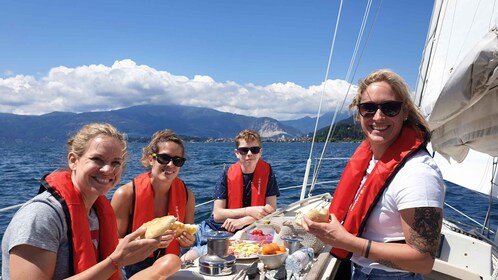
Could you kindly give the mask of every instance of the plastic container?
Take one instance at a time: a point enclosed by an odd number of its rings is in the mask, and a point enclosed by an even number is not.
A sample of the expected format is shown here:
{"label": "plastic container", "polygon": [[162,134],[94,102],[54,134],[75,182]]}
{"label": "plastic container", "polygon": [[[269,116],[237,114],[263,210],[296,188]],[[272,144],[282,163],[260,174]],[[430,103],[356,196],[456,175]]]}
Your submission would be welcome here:
{"label": "plastic container", "polygon": [[248,240],[254,241],[265,244],[274,242],[273,241],[273,240],[275,233],[275,229],[274,229],[270,227],[257,227],[247,232]]}
{"label": "plastic container", "polygon": [[292,235],[294,236],[290,236],[281,238],[284,242],[284,246],[289,249],[289,254],[291,254],[293,253],[302,247],[301,240],[302,242],[302,238]]}
{"label": "plastic container", "polygon": [[285,268],[293,274],[298,274],[309,265],[312,261],[314,256],[314,252],[312,248],[311,248],[305,247],[307,248],[302,248],[296,251],[287,257],[285,264]]}

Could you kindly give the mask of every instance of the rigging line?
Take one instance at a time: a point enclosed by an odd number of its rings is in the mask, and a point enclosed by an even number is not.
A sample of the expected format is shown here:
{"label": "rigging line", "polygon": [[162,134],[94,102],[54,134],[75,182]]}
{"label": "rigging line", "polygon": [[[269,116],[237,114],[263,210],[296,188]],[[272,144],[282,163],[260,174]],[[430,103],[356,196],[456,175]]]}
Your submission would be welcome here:
{"label": "rigging line", "polygon": [[340,20],[342,10],[343,0],[341,0],[336,21],[336,24],[330,50],[328,63],[322,90],[320,99],[319,108],[317,114],[313,136],[311,144],[310,153],[307,163],[305,174],[303,180],[302,189],[300,199],[304,199],[304,195],[305,195],[310,166],[311,166],[311,159],[313,151],[316,134],[318,127],[319,119],[326,85],[328,78],[331,63],[337,34],[337,32]]}
{"label": "rigging line", "polygon": [[[433,24],[432,18],[429,26],[428,35],[423,49],[422,56],[422,61],[419,67],[418,73],[418,77],[416,85],[416,89],[420,88],[419,87],[419,83],[421,83],[420,90],[415,93],[418,94],[418,100],[414,100],[415,104],[420,108],[422,104],[423,94],[424,93],[428,74],[430,70],[432,59],[436,49],[435,44],[436,38],[436,34],[438,29],[439,23],[439,19],[442,13],[442,2],[436,1],[433,8],[433,11],[438,11],[437,16],[434,23],[434,28],[432,28]],[[424,63],[425,59],[428,62]],[[430,50],[428,48],[430,44]],[[427,60],[425,58],[427,54]],[[421,69],[425,66],[425,69]],[[417,99],[417,96],[414,98]]]}
{"label": "rigging line", "polygon": [[[345,96],[339,110],[336,110],[333,118],[331,124],[331,128],[335,129],[335,123],[337,112],[342,110],[349,94],[351,87],[351,79],[350,78],[353,67],[356,61],[358,66],[361,58],[360,54],[360,59],[356,59],[358,52],[358,50],[362,40],[366,24],[368,20],[369,15],[371,8],[372,0],[369,0],[367,4],[359,34],[355,46],[346,77],[346,81],[349,81],[349,86]],[[361,54],[363,53],[365,47],[372,29],[373,24],[370,29]],[[327,144],[332,134],[333,136],[333,130],[330,134],[330,130],[326,140]],[[379,9],[378,7],[376,17],[374,22],[375,24],[378,14]]]}
{"label": "rigging line", "polygon": [[[195,204],[195,208],[197,208],[208,204],[214,202],[215,199],[212,199],[196,205]],[[284,190],[300,188],[302,186],[300,185],[296,185],[287,187],[281,188],[278,189],[282,191]],[[323,181],[319,183],[317,183],[317,185],[321,185],[331,183],[336,183],[339,181],[337,180],[330,180],[326,181]],[[8,209],[6,208],[2,209],[0,209],[0,213],[1,212]],[[16,207],[19,207],[23,205],[24,204],[20,204]],[[15,206],[12,206],[8,208],[11,208]]]}
{"label": "rigging line", "polygon": [[25,204],[23,203],[15,205],[14,205],[0,209],[0,212],[5,212],[10,210],[19,208],[23,205]]}
{"label": "rigging line", "polygon": [[[335,131],[336,125],[336,120],[338,111],[342,111],[344,105],[351,90],[353,77],[357,74],[357,70],[373,29],[377,21],[382,4],[382,0],[380,1],[375,14],[373,22],[370,26],[369,30],[359,56],[358,59],[356,59],[358,52],[359,47],[361,43],[365,29],[366,24],[368,20],[373,0],[369,0],[366,7],[359,34],[356,43],[354,53],[352,57],[346,78],[349,84],[348,88],[340,106],[340,109],[335,111],[325,142],[320,159],[314,170],[313,177],[310,189],[308,196],[311,196],[314,189],[314,185],[316,182],[318,175],[323,164],[323,157],[329,142],[331,135],[333,135]],[[350,74],[354,68],[353,75]],[[356,67],[352,68],[354,67],[356,60]]]}
{"label": "rigging line", "polygon": [[[461,42],[467,42],[467,39],[475,22],[476,17],[480,4],[481,4],[481,0],[479,0],[475,9],[474,14],[472,18],[471,24],[470,24],[468,29],[465,35],[465,39]],[[458,58],[454,61],[461,61],[460,56],[462,52],[463,46],[464,45],[463,43],[460,47],[457,57]],[[453,67],[456,67],[458,65],[453,65]],[[452,18],[455,19],[455,17]]]}
{"label": "rigging line", "polygon": [[[354,51],[353,57],[348,69],[348,71],[346,77],[346,81],[351,81],[350,77],[353,67],[355,63],[357,54],[358,54],[358,50],[361,44],[361,39],[357,40]],[[361,27],[361,37],[363,37],[363,35],[367,21],[369,16],[372,3],[372,0],[368,2],[367,10],[365,12],[363,21]],[[367,38],[368,40],[368,35]]]}
{"label": "rigging line", "polygon": [[[368,0],[367,4],[358,36],[356,42],[352,57],[351,58],[346,80],[348,80],[348,77],[351,70],[351,65],[353,65],[355,60],[359,44],[363,35],[364,30],[370,9],[372,0]],[[325,151],[327,150],[328,142],[330,138],[331,134],[335,129],[335,122],[338,112],[342,110],[344,102],[340,105],[342,106],[337,106],[333,116],[332,120],[321,154],[320,158],[324,156]],[[318,175],[322,162],[320,159],[318,162],[315,166],[313,174],[310,192],[309,191],[308,196],[311,196],[312,191],[314,187],[314,183]],[[346,99],[347,95],[343,98]]]}
{"label": "rigging line", "polygon": [[[493,16],[490,16],[490,19],[488,25],[488,29],[491,29],[495,24],[494,22],[493,24],[494,18]],[[493,8],[491,10],[492,15],[494,15],[495,14],[496,2],[495,0],[493,3]]]}
{"label": "rigging line", "polygon": [[[367,3],[364,14],[361,26],[358,35],[352,57],[351,58],[346,80],[348,80],[350,72],[356,58],[357,51],[363,36],[364,28],[366,24],[370,10],[371,6],[372,0],[369,0]],[[327,148],[329,140],[332,134],[335,130],[336,125],[335,123],[338,112],[342,110],[344,104],[347,97],[347,94],[346,94],[341,105],[336,107],[332,121],[324,144],[320,158],[323,157]],[[314,184],[316,180],[322,165],[322,160],[319,160],[314,169],[313,174],[311,186],[308,196],[311,196],[314,188]]]}
{"label": "rigging line", "polygon": [[[439,87],[441,90],[444,86],[443,80],[449,75],[450,75],[453,70],[453,67],[450,67],[449,72],[445,76],[444,73],[445,73],[447,69],[448,64],[447,66],[448,54],[449,54],[448,50],[451,46],[452,39],[453,35],[455,18],[456,10],[457,9],[453,9],[453,13],[451,16],[451,23],[450,30],[448,38],[448,43],[445,58],[444,56],[444,60],[443,67],[444,65],[443,71],[443,75],[441,75],[441,78]],[[446,15],[447,7],[449,6],[448,2],[445,3],[447,3],[443,19],[443,22]],[[438,34],[441,35],[442,31]],[[453,4],[456,6],[456,3]],[[437,93],[440,94],[440,92]]]}
{"label": "rigging line", "polygon": [[497,176],[497,172],[498,158],[494,157],[493,156],[492,169],[492,173],[491,171],[492,176],[490,181],[491,187],[490,185],[489,199],[489,203],[488,208],[483,225],[481,230],[481,234],[485,234],[486,227],[488,230],[487,235],[488,239],[490,235],[489,229],[491,221],[491,213],[493,202],[493,186],[496,185],[496,181],[495,183],[494,180]]}
{"label": "rigging line", "polygon": [[466,218],[471,221],[480,226],[482,226],[484,225],[480,223],[466,214],[457,209],[446,202],[444,202],[444,205],[450,208],[462,216]]}
{"label": "rigging line", "polygon": [[[431,58],[438,52],[439,43],[440,41],[441,31],[445,22],[446,14],[448,10],[448,2],[452,1],[435,1],[434,6],[434,10],[438,9],[438,14],[434,28],[432,41],[431,48],[426,68],[426,70],[423,82],[423,88],[420,92],[420,106],[422,103],[422,95],[425,95],[425,86],[427,82],[427,78],[426,77],[430,76],[429,72],[432,72],[433,63]],[[440,75],[439,88],[442,88],[442,86],[445,75]],[[447,72],[446,71],[446,58],[443,64],[443,73]],[[451,42],[451,36],[452,32],[450,32],[448,42]],[[431,104],[429,109],[432,111],[434,104]],[[429,30],[432,25],[432,18],[431,20],[431,26],[429,26]]]}

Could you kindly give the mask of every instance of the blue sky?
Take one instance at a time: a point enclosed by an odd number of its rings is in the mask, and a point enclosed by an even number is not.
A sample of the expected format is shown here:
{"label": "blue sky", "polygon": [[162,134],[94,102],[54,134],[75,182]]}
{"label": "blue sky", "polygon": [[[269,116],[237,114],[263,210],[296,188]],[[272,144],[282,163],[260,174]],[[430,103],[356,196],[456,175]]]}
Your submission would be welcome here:
{"label": "blue sky", "polygon": [[[3,1],[0,7],[0,113],[40,114],[56,111],[82,112],[108,110],[148,103],[189,105],[254,116],[267,116],[279,119],[293,119],[316,113],[324,79],[340,1],[309,0],[195,1],[28,1]],[[359,78],[378,68],[391,68],[404,77],[413,91],[414,89],[433,4],[428,0],[416,1],[383,0],[373,2],[369,24],[373,21],[377,8],[381,4],[376,23],[364,50],[358,71],[351,81],[355,85]],[[345,79],[367,1],[351,0],[344,3],[327,85],[325,110],[333,110],[338,101],[343,99],[348,84],[341,80]]]}

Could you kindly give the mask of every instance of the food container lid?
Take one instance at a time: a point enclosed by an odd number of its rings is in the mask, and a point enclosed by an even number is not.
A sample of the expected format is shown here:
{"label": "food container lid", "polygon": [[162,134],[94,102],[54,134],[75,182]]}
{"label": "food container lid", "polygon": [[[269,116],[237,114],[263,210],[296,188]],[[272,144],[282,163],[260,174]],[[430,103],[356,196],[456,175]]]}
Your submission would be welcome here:
{"label": "food container lid", "polygon": [[214,231],[206,233],[207,240],[208,239],[227,239],[233,236],[233,233],[232,233],[225,231]]}
{"label": "food container lid", "polygon": [[219,268],[223,268],[233,264],[236,262],[236,257],[232,255],[227,255],[226,257],[222,257],[215,255],[205,255],[199,258],[199,264],[202,266],[214,267]]}
{"label": "food container lid", "polygon": [[301,237],[295,235],[291,235],[291,236],[282,237],[281,239],[290,243],[292,243],[299,242],[303,240]]}

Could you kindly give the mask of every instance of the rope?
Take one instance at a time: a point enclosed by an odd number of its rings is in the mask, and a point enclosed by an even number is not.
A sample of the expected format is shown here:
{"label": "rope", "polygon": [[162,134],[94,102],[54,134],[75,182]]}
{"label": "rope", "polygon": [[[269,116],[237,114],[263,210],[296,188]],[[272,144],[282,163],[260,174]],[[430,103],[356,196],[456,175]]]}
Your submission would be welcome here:
{"label": "rope", "polygon": [[317,130],[318,130],[318,125],[321,112],[321,108],[323,103],[323,99],[325,92],[327,82],[334,49],[337,33],[342,11],[343,0],[341,0],[339,8],[337,17],[336,24],[330,50],[328,63],[322,89],[317,116],[315,124],[313,136],[311,144],[310,153],[309,157],[307,161],[307,167],[306,165],[305,175],[303,179],[302,190],[300,197],[300,199],[303,199],[306,190],[308,177],[311,164],[311,160],[315,142]]}
{"label": "rope", "polygon": [[[351,87],[351,73],[356,60],[357,62],[357,67],[359,64],[362,56],[357,60],[356,59],[358,52],[363,36],[366,24],[367,24],[373,0],[369,0],[366,6],[359,33],[356,41],[355,48],[352,55],[346,78],[349,84],[349,86],[340,106],[337,106],[332,120],[329,129],[321,155],[319,160],[315,166],[313,173],[312,181],[308,197],[311,196],[314,189],[314,185],[317,179],[319,173],[322,166],[323,161],[322,159],[324,155],[328,145],[331,136],[334,132],[336,127],[336,120],[338,112],[342,111],[343,108],[349,94]],[[362,54],[364,49],[366,46],[371,32],[376,22],[380,8],[381,4],[379,4],[373,23],[370,27],[369,32],[366,38],[364,46],[361,53]],[[356,66],[354,73],[356,73],[357,68]]]}
{"label": "rope", "polygon": [[[283,191],[284,190],[300,188],[302,186],[300,185],[293,185],[295,186],[291,186],[283,188],[279,188],[279,190]],[[319,185],[328,184],[332,183],[336,183],[339,181],[337,180],[331,180],[327,181],[324,181],[316,184]],[[194,207],[197,208],[203,206],[212,202],[214,202],[214,199],[211,199],[211,200],[198,204]]]}
{"label": "rope", "polygon": [[0,213],[3,212],[9,211],[10,210],[19,208],[23,205],[25,204],[23,203],[19,204],[16,205],[10,206],[0,209]]}

